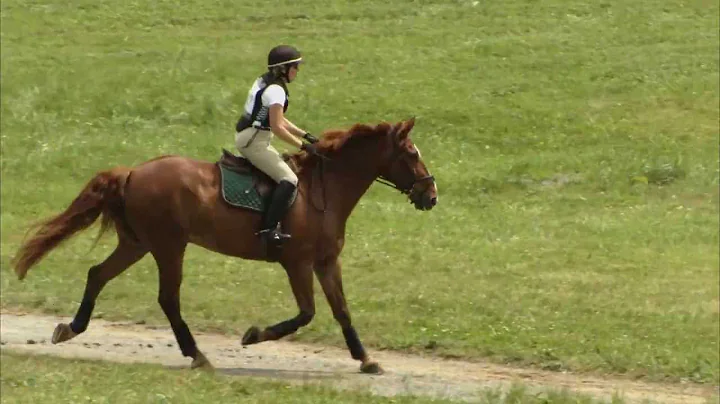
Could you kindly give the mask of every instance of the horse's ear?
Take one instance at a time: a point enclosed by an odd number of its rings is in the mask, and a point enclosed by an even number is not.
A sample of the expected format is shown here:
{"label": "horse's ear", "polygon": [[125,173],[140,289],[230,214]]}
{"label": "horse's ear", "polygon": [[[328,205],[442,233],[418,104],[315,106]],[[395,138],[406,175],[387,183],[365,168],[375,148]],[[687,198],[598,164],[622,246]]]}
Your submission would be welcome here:
{"label": "horse's ear", "polygon": [[400,122],[396,126],[396,132],[399,140],[403,140],[407,138],[415,123],[415,117],[413,117],[408,120]]}
{"label": "horse's ear", "polygon": [[389,132],[392,139],[399,140],[403,137],[404,127],[404,122],[400,122],[391,126]]}
{"label": "horse's ear", "polygon": [[415,124],[415,115],[405,122],[406,130],[409,133],[413,128]]}

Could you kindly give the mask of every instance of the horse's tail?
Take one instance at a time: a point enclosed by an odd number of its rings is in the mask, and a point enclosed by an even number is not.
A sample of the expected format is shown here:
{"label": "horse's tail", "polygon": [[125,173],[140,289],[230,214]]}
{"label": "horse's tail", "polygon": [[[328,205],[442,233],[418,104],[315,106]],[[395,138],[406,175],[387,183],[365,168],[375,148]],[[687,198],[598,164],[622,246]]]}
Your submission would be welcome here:
{"label": "horse's tail", "polygon": [[124,189],[130,173],[130,169],[119,167],[106,171],[100,172],[92,179],[88,183],[65,211],[56,216],[36,224],[31,227],[28,233],[35,232],[30,238],[24,241],[14,258],[12,263],[15,272],[21,281],[26,275],[28,270],[44,258],[46,254],[77,233],[89,227],[102,215],[100,230],[95,242],[109,229],[113,221],[119,221],[124,227],[128,229],[124,211]]}

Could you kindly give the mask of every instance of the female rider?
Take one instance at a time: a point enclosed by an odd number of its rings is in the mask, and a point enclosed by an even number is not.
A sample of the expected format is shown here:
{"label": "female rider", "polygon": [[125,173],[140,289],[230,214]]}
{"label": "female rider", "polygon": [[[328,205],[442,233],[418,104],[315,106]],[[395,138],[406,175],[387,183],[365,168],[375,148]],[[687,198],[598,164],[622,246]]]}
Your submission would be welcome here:
{"label": "female rider", "polygon": [[[298,180],[296,175],[270,143],[274,135],[291,145],[316,155],[316,150],[313,144],[317,139],[288,120],[285,116],[289,102],[287,85],[296,78],[302,58],[300,52],[292,46],[278,45],[270,51],[268,57],[267,72],[255,80],[249,91],[244,108],[244,113],[236,125],[236,146],[243,157],[278,183],[263,218],[260,231],[256,233],[269,243],[278,244],[291,237],[279,231],[278,224],[284,215],[295,192]],[[307,140],[310,144],[303,143],[301,139]]]}

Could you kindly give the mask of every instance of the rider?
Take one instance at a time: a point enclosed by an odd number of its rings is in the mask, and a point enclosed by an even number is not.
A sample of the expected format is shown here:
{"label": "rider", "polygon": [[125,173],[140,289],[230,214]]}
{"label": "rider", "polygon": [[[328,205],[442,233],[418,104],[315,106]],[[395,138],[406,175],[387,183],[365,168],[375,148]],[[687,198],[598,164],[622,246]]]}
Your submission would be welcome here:
{"label": "rider", "polygon": [[[284,114],[287,110],[289,101],[287,85],[296,78],[302,58],[300,52],[292,46],[280,45],[273,48],[268,55],[267,72],[255,80],[249,91],[244,108],[244,114],[236,124],[236,145],[241,155],[278,183],[276,187],[262,221],[261,230],[256,233],[269,243],[278,244],[291,237],[278,230],[278,224],[284,215],[296,190],[298,179],[296,175],[271,144],[271,140],[274,135],[291,145],[316,155],[314,143],[318,140],[306,131],[300,129],[286,118]],[[303,143],[301,139],[305,139],[311,144]]]}

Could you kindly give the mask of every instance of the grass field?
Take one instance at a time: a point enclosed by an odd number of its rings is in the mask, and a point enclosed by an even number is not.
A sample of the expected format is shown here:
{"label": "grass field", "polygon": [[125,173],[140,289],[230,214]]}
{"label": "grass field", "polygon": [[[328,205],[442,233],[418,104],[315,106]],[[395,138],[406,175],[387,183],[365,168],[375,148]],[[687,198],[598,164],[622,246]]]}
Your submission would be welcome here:
{"label": "grass field", "polygon": [[[110,2],[106,0],[40,1],[2,1],[2,171],[1,298],[3,307],[73,315],[78,305],[88,268],[108,255],[115,243],[110,237],[88,254],[94,234],[85,234],[51,255],[20,284],[7,265],[31,222],[64,209],[95,171],[171,153],[215,161],[222,147],[232,148],[234,124],[251,81],[262,72],[267,49],[282,41],[298,45],[308,59],[291,91],[290,119],[314,133],[359,122],[395,121],[416,115],[413,137],[438,182],[441,203],[431,213],[417,213],[402,196],[382,186],[373,187],[351,216],[343,259],[346,292],[356,328],[369,349],[404,350],[562,370],[616,374],[659,380],[719,383],[718,131],[718,2],[701,0],[509,1],[280,1],[275,8],[218,0]],[[283,270],[265,263],[245,262],[191,248],[187,254],[182,306],[191,329],[240,333],[252,324],[267,325],[297,313]],[[148,257],[107,286],[96,306],[97,316],[167,324],[156,300],[157,272]],[[316,319],[293,338],[342,346],[342,336],[319,292]]]}
{"label": "grass field", "polygon": [[[408,396],[385,398],[364,394],[339,391],[302,382],[269,382],[246,378],[211,376],[203,372],[181,371],[168,371],[160,366],[142,365],[120,365],[89,361],[59,359],[50,357],[2,353],[0,384],[3,392],[3,403],[36,403],[41,402],[74,403],[81,402],[104,403],[198,403],[202,402],[223,403],[293,403],[334,404],[340,402],[349,404],[360,403],[451,403],[454,401],[439,399],[430,399]],[[507,392],[490,389],[481,392],[483,404],[526,403],[589,404],[602,402],[583,395],[575,395],[562,391],[534,392],[520,385],[516,385]],[[613,397],[612,404],[621,404],[625,401],[619,397]]]}

